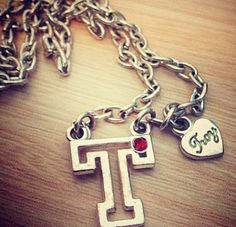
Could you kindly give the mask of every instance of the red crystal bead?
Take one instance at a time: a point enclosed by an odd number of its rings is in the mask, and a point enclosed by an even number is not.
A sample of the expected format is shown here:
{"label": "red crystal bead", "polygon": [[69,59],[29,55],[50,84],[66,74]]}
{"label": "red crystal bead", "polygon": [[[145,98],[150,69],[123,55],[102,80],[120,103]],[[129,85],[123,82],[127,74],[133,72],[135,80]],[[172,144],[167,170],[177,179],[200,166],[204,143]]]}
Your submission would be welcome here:
{"label": "red crystal bead", "polygon": [[142,137],[134,139],[133,144],[134,149],[139,152],[142,152],[146,150],[148,146],[147,140],[145,138]]}

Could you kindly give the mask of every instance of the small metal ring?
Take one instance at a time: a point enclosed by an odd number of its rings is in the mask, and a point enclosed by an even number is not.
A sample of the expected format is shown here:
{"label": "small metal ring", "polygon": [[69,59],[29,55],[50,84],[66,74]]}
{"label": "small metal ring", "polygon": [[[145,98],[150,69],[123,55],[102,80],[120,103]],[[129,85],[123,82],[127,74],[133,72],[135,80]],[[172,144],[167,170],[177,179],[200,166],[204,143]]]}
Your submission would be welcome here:
{"label": "small metal ring", "polygon": [[96,38],[99,39],[103,39],[105,36],[106,32],[104,26],[100,23],[96,21],[96,24],[95,22],[94,27],[91,25],[88,26],[88,29],[91,34]]}
{"label": "small metal ring", "polygon": [[[104,114],[110,112],[111,112],[111,116],[104,119],[105,121],[115,124],[120,124],[125,122],[126,120],[126,119],[121,117],[121,112],[122,108],[118,106],[112,106],[110,107],[109,107],[105,109],[104,108],[104,112],[103,110]],[[112,111],[117,110],[119,111],[119,118],[114,116],[114,112]]]}
{"label": "small metal ring", "polygon": [[193,71],[189,73],[189,77],[194,84],[199,88],[202,88],[203,84],[198,80],[198,72],[197,75],[195,71]]}
{"label": "small metal ring", "polygon": [[[188,107],[189,103],[179,104],[180,103],[174,102],[169,104],[165,107],[165,108],[163,112],[164,116],[165,117],[166,117],[169,111],[173,108],[175,108],[175,110],[173,114],[175,118],[178,118],[184,115],[185,115],[186,111],[186,108]],[[187,104],[187,106],[185,105]]]}
{"label": "small metal ring", "polygon": [[94,116],[95,120],[98,119],[104,119],[104,120],[110,117],[111,117],[112,112],[103,113],[105,112],[103,111],[107,108],[102,107],[98,107],[100,108],[97,108],[90,113]]}
{"label": "small metal ring", "polygon": [[[150,107],[152,103],[152,100],[150,100],[146,102],[145,103],[142,99],[146,96],[146,93],[143,93],[135,97],[132,101],[134,104],[135,102],[134,108],[134,112],[137,113],[138,113]],[[139,102],[143,103],[143,106],[138,106]]]}
{"label": "small metal ring", "polygon": [[130,128],[131,132],[133,135],[137,135],[150,134],[151,130],[151,127],[149,123],[142,121],[143,122],[139,122],[139,126],[137,126],[137,118],[136,120],[132,122]]}
{"label": "small metal ring", "polygon": [[201,116],[204,110],[205,104],[203,99],[200,103],[192,107],[191,112],[194,116],[199,116],[197,117]]}
{"label": "small metal ring", "polygon": [[139,113],[137,118],[136,120],[139,124],[139,122],[143,122],[144,120],[143,121],[144,117],[146,122],[146,120],[145,116],[146,117],[149,115],[151,119],[152,119],[156,117],[156,113],[152,108],[148,108],[144,110]]}
{"label": "small metal ring", "polygon": [[129,117],[128,116],[134,112],[134,109],[135,103],[132,102],[131,104],[127,105],[120,110],[120,112],[121,118],[125,119]]}
{"label": "small metal ring", "polygon": [[197,102],[196,104],[192,105],[191,109],[191,113],[195,116],[199,116],[202,115],[202,114],[204,110],[205,103],[204,102],[204,96],[206,95],[207,91],[207,84],[203,83],[204,84],[202,89],[201,93],[199,92],[197,88],[195,88],[192,95],[190,99],[191,102]]}
{"label": "small metal ring", "polygon": [[185,134],[192,128],[192,124],[189,118],[186,117],[182,117],[180,118],[176,120],[175,119],[175,124],[178,125],[178,120],[180,123],[180,121],[184,122],[185,126],[183,127],[176,126],[172,126],[172,132],[178,136],[182,137]]}
{"label": "small metal ring", "polygon": [[160,90],[160,85],[156,85],[155,89],[151,90],[152,89],[146,89],[144,93],[146,95],[142,98],[143,102],[144,102],[146,103],[151,100],[159,94]]}
{"label": "small metal ring", "polygon": [[[67,133],[67,138],[70,142],[71,141],[79,139],[89,139],[91,136],[91,131],[88,126],[81,126],[79,131],[80,134],[77,133],[74,127],[75,126],[72,126],[68,128]],[[81,130],[83,131],[80,131]]]}
{"label": "small metal ring", "polygon": [[[93,128],[95,124],[95,119],[92,113],[88,112],[83,113],[85,114],[80,115],[76,121],[74,123],[74,127],[75,131],[76,131],[79,132],[77,131],[81,128],[79,127],[86,126],[90,129],[94,129]],[[87,118],[90,120],[87,122],[85,122],[86,117]]]}
{"label": "small metal ring", "polygon": [[171,120],[173,120],[172,118],[175,112],[176,108],[177,107],[171,107],[170,109],[166,114],[165,118],[161,124],[160,127],[161,130],[164,130],[169,124]]}

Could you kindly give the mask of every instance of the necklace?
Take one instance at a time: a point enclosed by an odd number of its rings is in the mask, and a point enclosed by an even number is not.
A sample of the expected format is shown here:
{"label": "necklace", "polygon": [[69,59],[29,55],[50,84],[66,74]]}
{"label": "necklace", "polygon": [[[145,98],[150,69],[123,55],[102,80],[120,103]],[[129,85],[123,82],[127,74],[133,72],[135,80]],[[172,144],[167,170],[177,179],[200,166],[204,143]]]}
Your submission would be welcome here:
{"label": "necklace", "polygon": [[[55,61],[57,67],[62,76],[70,75],[70,57],[72,42],[72,37],[69,25],[72,20],[76,20],[86,24],[89,31],[96,39],[103,39],[108,32],[118,50],[118,61],[122,66],[135,70],[145,86],[144,92],[137,96],[127,105],[123,107],[114,105],[95,109],[82,114],[76,119],[67,131],[67,137],[70,142],[71,149],[72,165],[74,173],[80,175],[94,173],[99,164],[101,168],[104,187],[104,202],[97,204],[98,213],[100,226],[114,227],[119,226],[144,226],[144,214],[142,200],[133,198],[129,176],[128,161],[136,169],[153,168],[155,163],[154,151],[150,134],[152,127],[158,127],[162,130],[168,130],[181,138],[181,150],[183,154],[192,159],[199,160],[223,156],[223,141],[217,125],[212,121],[205,119],[198,119],[193,124],[186,115],[201,116],[204,111],[205,99],[208,87],[206,83],[193,65],[185,62],[180,62],[172,58],[159,56],[149,48],[146,39],[137,25],[129,23],[121,13],[112,9],[107,0],[102,1],[90,0],[49,0],[17,1],[9,0],[5,9],[0,11],[0,21],[3,25],[2,40],[0,47],[0,89],[3,90],[12,86],[18,86],[26,84],[30,74],[36,66],[37,35],[41,33],[46,57],[52,57]],[[158,118],[156,113],[151,107],[153,100],[160,93],[160,85],[154,77],[154,68],[163,67],[174,72],[179,78],[192,83],[195,87],[189,101],[181,104],[174,102],[167,105],[163,111],[163,119]],[[108,149],[116,150],[118,157],[120,175],[124,202],[126,210],[133,211],[134,217],[127,220],[109,221],[108,214],[116,211],[115,207]],[[104,139],[90,139],[92,131],[98,121],[104,120],[109,123],[118,124],[125,123],[129,116],[137,114],[136,118],[130,127],[132,136]],[[17,31],[25,31],[25,40],[21,46],[18,59],[14,39]],[[81,153],[86,153],[86,160],[81,160]],[[23,23],[18,22],[21,14]]]}

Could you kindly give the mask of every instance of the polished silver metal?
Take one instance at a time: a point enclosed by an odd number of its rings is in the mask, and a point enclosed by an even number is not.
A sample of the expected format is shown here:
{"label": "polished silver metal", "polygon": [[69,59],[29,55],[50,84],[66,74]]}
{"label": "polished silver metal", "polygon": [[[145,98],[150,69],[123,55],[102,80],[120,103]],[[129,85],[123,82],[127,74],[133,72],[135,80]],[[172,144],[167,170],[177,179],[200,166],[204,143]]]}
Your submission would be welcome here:
{"label": "polished silver metal", "polygon": [[[11,86],[18,86],[23,85],[27,83],[29,73],[35,68],[36,64],[36,58],[37,42],[35,34],[39,25],[40,19],[38,16],[38,12],[40,7],[40,1],[32,1],[31,8],[25,9],[26,0],[20,4],[16,1],[10,0],[7,4],[7,8],[0,10],[0,24],[3,24],[3,28],[1,37],[0,52],[0,90],[3,90]],[[19,58],[17,58],[17,53],[14,41],[17,31],[22,30],[25,32],[25,40],[20,49]],[[23,11],[22,20],[23,21],[22,25],[13,17],[17,14]],[[10,64],[13,67],[9,67]]]}
{"label": "polished silver metal", "polygon": [[138,116],[135,121],[133,121],[130,127],[131,131],[131,132],[133,135],[150,134],[151,132],[151,126],[150,121],[146,120],[148,119],[146,118],[153,119],[156,117],[156,113],[153,109],[149,108],[145,109],[138,114]]}
{"label": "polished silver metal", "polygon": [[183,129],[173,128],[173,132],[177,135],[181,137],[181,149],[184,155],[192,159],[199,160],[214,158],[222,156],[224,154],[224,150],[222,137],[218,127],[213,121],[206,119],[201,118],[195,121],[196,122],[192,125],[191,121],[188,118],[184,117],[184,120],[188,121],[188,127]]}
{"label": "polished silver metal", "polygon": [[87,126],[91,131],[94,128],[95,124],[95,117],[93,113],[89,112],[86,112],[82,114],[76,119],[78,120],[74,121],[74,127],[75,131],[77,131],[83,126]]}
{"label": "polished silver metal", "polygon": [[66,134],[67,138],[69,141],[81,139],[90,139],[91,137],[91,131],[88,126],[81,126],[80,131],[77,132],[74,127],[74,125],[73,125],[67,129],[67,133]]}
{"label": "polished silver metal", "polygon": [[[202,115],[205,107],[205,98],[208,88],[207,84],[199,73],[196,67],[191,64],[186,62],[182,62],[170,57],[162,57],[150,49],[147,40],[138,26],[128,22],[122,13],[112,9],[108,1],[90,0],[36,0],[30,1],[22,0],[20,3],[14,0],[8,0],[5,8],[0,10],[0,20],[3,27],[0,48],[0,91],[12,86],[26,85],[29,75],[37,65],[37,60],[36,55],[38,43],[37,37],[42,33],[42,42],[45,52],[45,57],[53,57],[56,63],[58,69],[62,75],[69,75],[70,71],[70,58],[72,46],[72,35],[69,26],[72,20],[78,21],[84,23],[87,27],[90,33],[97,39],[102,39],[109,32],[114,43],[118,50],[118,61],[122,66],[135,70],[145,86],[145,90],[130,101],[131,102],[122,107],[114,105],[89,112],[94,118],[93,122],[98,119],[103,119],[108,122],[113,123],[124,123],[130,115],[139,113],[149,108],[152,104],[155,97],[159,95],[160,91],[160,85],[154,77],[154,68],[163,67],[174,72],[179,78],[192,83],[195,87],[188,102],[182,103],[171,103],[166,106],[163,111],[163,119],[147,116],[149,123],[158,126],[163,130],[169,128],[175,128],[178,119],[190,114],[197,116]],[[20,49],[19,58],[17,58],[17,51],[14,43],[15,34],[22,31],[26,34],[25,40],[22,44]],[[80,129],[82,123],[78,123],[73,125],[78,137],[83,130]],[[22,23],[18,20],[22,15]]]}
{"label": "polished silver metal", "polygon": [[[140,169],[153,168],[155,164],[154,152],[152,142],[150,135],[144,135],[140,136],[136,136],[104,139],[93,139],[89,140],[85,139],[75,140],[70,141],[73,172],[77,175],[93,174],[97,168],[98,164],[101,166],[102,177],[103,179],[104,201],[97,204],[97,206],[99,221],[101,227],[114,227],[121,226],[119,227],[127,226],[132,227],[139,226],[143,226],[145,221],[144,216],[144,212],[142,200],[133,198],[133,195],[130,180],[128,166],[128,161],[130,161],[133,168],[136,169]],[[112,183],[111,168],[109,160],[109,154],[108,152],[109,148],[113,150],[116,149],[118,155],[119,169],[124,205],[124,209],[130,212],[133,211],[134,214],[132,219],[127,219],[112,221],[108,220],[108,213],[115,213],[115,204],[113,187]],[[134,140],[141,138],[147,142],[147,147],[145,151],[145,156],[139,154],[132,145]],[[85,151],[86,148],[86,162],[81,161],[81,153]]]}
{"label": "polished silver metal", "polygon": [[150,134],[151,132],[151,125],[147,122],[139,122],[136,120],[132,122],[130,126],[131,133],[134,135]]}
{"label": "polished silver metal", "polygon": [[[76,20],[82,22],[87,26],[89,31],[95,38],[102,39],[109,32],[115,45],[117,46],[119,55],[118,60],[120,64],[128,68],[134,69],[145,85],[146,89],[128,104],[120,109],[120,116],[116,117],[105,115],[104,119],[112,123],[123,123],[130,114],[137,113],[147,108],[152,104],[153,100],[160,92],[160,86],[154,77],[154,68],[160,67],[164,67],[174,72],[182,79],[192,82],[196,87],[194,90],[189,102],[178,105],[173,114],[175,118],[182,117],[178,115],[180,108],[186,114],[190,113],[199,117],[204,110],[204,99],[207,92],[207,85],[199,74],[197,68],[188,63],[179,61],[173,58],[161,57],[149,48],[147,41],[140,28],[136,25],[128,22],[122,13],[112,9],[108,1],[88,0],[78,0],[74,1],[62,0],[34,0],[30,2],[24,0],[20,3],[13,0],[8,0],[7,4],[5,9],[0,10],[0,20],[3,25],[2,43],[0,46],[0,89],[2,90],[11,86],[23,85],[27,83],[29,74],[33,71],[37,63],[36,56],[38,35],[42,32],[42,41],[46,57],[53,57],[59,71],[62,75],[69,75],[70,71],[70,58],[72,46],[72,35],[69,27],[71,20]],[[14,41],[15,33],[23,30],[26,34],[25,42],[22,45],[19,58],[18,60]],[[161,127],[166,128],[173,119],[167,120],[167,114]],[[16,14],[22,14],[22,24],[15,19]],[[114,111],[107,111],[112,115]],[[134,55],[134,51],[138,53]]]}
{"label": "polished silver metal", "polygon": [[[40,34],[42,38],[42,44],[46,57],[54,59],[57,68],[61,75],[66,76],[70,74],[70,57],[73,43],[70,27],[70,21],[77,21],[85,24],[92,35],[97,39],[103,39],[109,33],[113,42],[117,49],[119,64],[129,69],[133,69],[146,87],[143,92],[138,94],[124,106],[113,105],[95,109],[80,115],[67,131],[67,137],[71,143],[71,149],[73,168],[74,172],[81,174],[94,172],[96,168],[95,160],[99,159],[102,168],[105,196],[105,202],[98,204],[100,225],[104,227],[121,226],[143,226],[144,222],[143,206],[141,200],[133,199],[130,186],[127,163],[127,158],[132,158],[134,168],[145,168],[154,166],[154,155],[149,134],[152,126],[156,126],[163,130],[169,129],[182,138],[181,147],[183,154],[193,159],[206,159],[223,155],[223,141],[218,127],[211,121],[204,119],[199,119],[192,125],[186,115],[201,116],[204,111],[208,85],[203,79],[196,67],[189,63],[180,61],[170,57],[162,57],[150,49],[147,40],[138,26],[128,22],[123,14],[111,8],[108,0],[23,0],[8,0],[5,8],[0,10],[0,23],[2,30],[0,48],[0,90],[4,90],[12,86],[21,86],[26,84],[30,75],[37,65],[37,51]],[[90,140],[92,131],[95,126],[95,122],[102,119],[113,124],[125,123],[131,114],[139,114],[131,125],[132,135],[145,137],[150,145],[147,151],[147,157],[140,157],[137,153],[133,153],[133,147],[123,150],[119,150],[118,154],[125,205],[130,209],[134,209],[135,215],[134,219],[111,222],[107,220],[107,212],[114,211],[114,199],[112,188],[108,155],[105,150],[87,154],[87,163],[80,163],[79,154],[82,147],[105,146],[130,142],[134,137],[98,140]],[[175,73],[179,78],[191,83],[194,87],[192,94],[188,102],[182,103],[171,102],[163,108],[163,118],[159,118],[154,110],[150,108],[161,89],[160,85],[154,77],[154,69],[162,67]],[[25,33],[25,40],[21,45],[19,53],[17,53],[15,36],[20,32]]]}

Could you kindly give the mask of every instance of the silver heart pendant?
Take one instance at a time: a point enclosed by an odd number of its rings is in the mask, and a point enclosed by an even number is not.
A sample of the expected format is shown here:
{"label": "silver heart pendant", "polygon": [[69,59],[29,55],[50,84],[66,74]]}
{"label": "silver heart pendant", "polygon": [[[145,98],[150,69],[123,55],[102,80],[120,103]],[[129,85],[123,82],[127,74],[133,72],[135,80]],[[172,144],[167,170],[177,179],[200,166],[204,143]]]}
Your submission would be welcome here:
{"label": "silver heart pendant", "polygon": [[187,118],[183,118],[188,121],[189,126],[185,131],[181,131],[173,128],[173,132],[178,135],[182,137],[181,144],[181,150],[185,156],[197,160],[202,160],[206,159],[219,157],[223,155],[224,153],[223,142],[221,134],[218,127],[217,126],[213,121],[206,119],[199,119],[192,125],[189,119]]}

